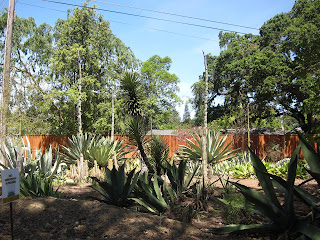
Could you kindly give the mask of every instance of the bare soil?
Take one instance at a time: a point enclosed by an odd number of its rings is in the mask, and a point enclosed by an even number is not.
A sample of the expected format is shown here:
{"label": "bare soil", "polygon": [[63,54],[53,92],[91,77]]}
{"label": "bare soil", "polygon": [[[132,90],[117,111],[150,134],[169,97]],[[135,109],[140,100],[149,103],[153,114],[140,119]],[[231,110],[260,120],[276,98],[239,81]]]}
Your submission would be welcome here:
{"label": "bare soil", "polygon": [[[32,198],[30,197],[22,198],[13,204],[14,239],[32,240],[37,239],[144,239],[151,239],[155,240],[166,239],[188,239],[192,240],[203,239],[220,239],[224,240],[239,239],[274,239],[273,234],[262,234],[254,233],[243,235],[215,235],[206,231],[208,229],[225,225],[226,223],[223,218],[223,208],[217,201],[213,201],[209,208],[208,212],[199,214],[189,223],[177,220],[171,218],[170,213],[163,216],[158,216],[136,211],[135,207],[127,208],[122,208],[109,205],[89,197],[101,197],[87,184],[80,184],[78,185],[65,185],[59,188],[63,195],[61,198]],[[10,205],[1,205],[0,214],[0,239],[11,239],[10,231],[11,227],[10,222]],[[243,179],[240,182],[248,186],[260,189],[257,179]],[[319,190],[315,183],[309,183],[308,187],[319,194]],[[219,194],[219,185],[218,183],[216,189],[216,194]]]}

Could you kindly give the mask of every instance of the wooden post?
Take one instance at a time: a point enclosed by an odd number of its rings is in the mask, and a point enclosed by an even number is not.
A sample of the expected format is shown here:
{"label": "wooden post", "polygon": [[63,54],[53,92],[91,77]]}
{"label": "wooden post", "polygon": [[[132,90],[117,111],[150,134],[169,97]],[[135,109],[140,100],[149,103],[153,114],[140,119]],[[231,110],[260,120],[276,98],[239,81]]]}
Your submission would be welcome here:
{"label": "wooden post", "polygon": [[78,102],[77,106],[78,110],[78,132],[81,137],[82,135],[82,112],[81,108],[82,94],[82,76],[81,67],[80,58],[79,49],[77,49],[78,58],[79,72],[78,89],[79,93],[78,98]]}
{"label": "wooden post", "polygon": [[208,175],[207,168],[208,163],[207,144],[207,114],[208,96],[207,98],[208,92],[208,77],[207,60],[204,50],[203,53],[204,57],[205,73],[205,88],[204,107],[204,118],[202,136],[202,161],[204,184],[207,183],[208,179]]}

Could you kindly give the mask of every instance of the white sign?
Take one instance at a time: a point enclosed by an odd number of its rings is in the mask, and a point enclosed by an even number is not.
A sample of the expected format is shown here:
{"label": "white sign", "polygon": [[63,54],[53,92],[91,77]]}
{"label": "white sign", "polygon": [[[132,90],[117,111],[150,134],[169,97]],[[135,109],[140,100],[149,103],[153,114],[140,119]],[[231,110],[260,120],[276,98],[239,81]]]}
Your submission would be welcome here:
{"label": "white sign", "polygon": [[14,168],[16,169],[9,169],[3,170],[1,171],[2,181],[2,200],[3,204],[9,203],[13,201],[18,200],[20,195],[20,188],[19,173],[18,168]]}

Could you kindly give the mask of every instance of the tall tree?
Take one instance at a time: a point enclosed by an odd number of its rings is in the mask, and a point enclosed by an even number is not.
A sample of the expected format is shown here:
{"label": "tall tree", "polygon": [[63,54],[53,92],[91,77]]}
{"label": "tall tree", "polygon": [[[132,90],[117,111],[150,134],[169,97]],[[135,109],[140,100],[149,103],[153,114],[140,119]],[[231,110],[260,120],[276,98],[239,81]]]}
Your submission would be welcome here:
{"label": "tall tree", "polygon": [[191,119],[191,118],[188,106],[188,101],[186,101],[185,104],[184,112],[183,117],[183,119],[182,119],[184,123],[190,123]]}
{"label": "tall tree", "polygon": [[[209,111],[210,120],[247,108],[255,110],[250,112],[250,122],[285,114],[296,119],[303,130],[309,133],[319,124],[319,110],[317,101],[319,94],[319,73],[318,69],[319,61],[319,40],[315,35],[320,29],[320,19],[319,14],[320,6],[318,1],[298,0],[290,12],[278,15],[268,21],[262,28],[260,36],[246,35],[242,36],[234,33],[220,33],[220,46],[222,50],[219,56],[208,56],[210,88]],[[217,96],[223,96],[223,104],[215,107],[213,103]],[[198,84],[194,84],[194,92],[200,95],[199,86],[204,85],[201,79]],[[305,26],[305,30],[301,28],[301,24]]]}
{"label": "tall tree", "polygon": [[[60,133],[72,133],[76,132],[76,111],[75,107],[77,102],[78,93],[77,88],[77,83],[79,79],[79,72],[77,50],[81,58],[82,80],[82,106],[83,114],[82,118],[84,131],[95,131],[96,121],[103,122],[106,114],[98,109],[99,104],[105,102],[105,98],[111,97],[107,92],[108,82],[113,77],[112,72],[119,74],[126,68],[131,68],[134,57],[130,50],[116,37],[112,33],[108,22],[104,20],[96,12],[94,8],[87,7],[87,3],[85,3],[82,8],[77,8],[72,11],[70,11],[66,20],[61,19],[57,21],[54,34],[56,45],[54,49],[51,68],[53,69],[55,87],[53,93],[58,101],[60,108],[63,109],[63,121],[59,120],[58,123]],[[111,122],[111,116],[109,121]]]}
{"label": "tall tree", "polygon": [[153,124],[152,125],[156,128],[161,128],[173,119],[178,116],[178,112],[174,110],[177,103],[181,101],[177,95],[179,79],[176,75],[169,72],[171,66],[172,60],[168,57],[163,58],[157,55],[155,55],[142,64],[141,70],[142,82],[147,96],[145,106],[146,106],[145,111],[149,116],[152,120]]}

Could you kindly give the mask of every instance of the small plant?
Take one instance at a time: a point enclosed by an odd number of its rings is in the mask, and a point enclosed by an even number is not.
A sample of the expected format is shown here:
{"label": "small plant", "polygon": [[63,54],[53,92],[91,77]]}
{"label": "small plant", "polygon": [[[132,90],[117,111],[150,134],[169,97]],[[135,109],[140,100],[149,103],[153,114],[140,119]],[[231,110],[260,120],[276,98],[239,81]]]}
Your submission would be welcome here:
{"label": "small plant", "polygon": [[136,173],[134,168],[127,177],[124,170],[125,166],[124,164],[117,170],[114,165],[112,170],[105,168],[106,177],[106,181],[102,181],[95,177],[91,177],[93,181],[97,183],[99,186],[92,185],[91,187],[101,194],[104,198],[103,202],[106,202],[107,204],[124,207],[128,205],[129,197],[136,184],[140,172]]}
{"label": "small plant", "polygon": [[166,183],[160,177],[155,174],[153,175],[153,179],[149,178],[147,173],[143,173],[140,177],[137,183],[137,188],[135,189],[135,193],[139,198],[131,198],[135,201],[142,206],[148,211],[154,214],[161,214],[169,210],[174,204],[176,202],[177,196],[173,189],[168,187]]}
{"label": "small plant", "polygon": [[20,180],[20,192],[22,196],[46,197],[52,196],[53,197],[60,197],[61,195],[58,191],[58,189],[54,190],[52,180],[48,178],[45,178],[39,174],[31,172],[27,174],[26,175],[26,176],[21,175]]}
{"label": "small plant", "polygon": [[178,195],[180,195],[189,188],[190,185],[195,175],[199,168],[195,168],[192,173],[187,174],[186,167],[187,169],[187,163],[184,159],[179,162],[178,168],[174,163],[171,165],[167,162],[165,162],[165,166],[164,168],[167,175],[170,181],[171,185],[171,186]]}
{"label": "small plant", "polygon": [[208,209],[208,201],[212,196],[214,192],[214,188],[213,183],[209,184],[204,183],[204,178],[202,178],[202,181],[198,181],[194,184],[191,187],[191,194],[194,200],[194,204],[193,202],[194,208],[198,211],[207,211]]}

